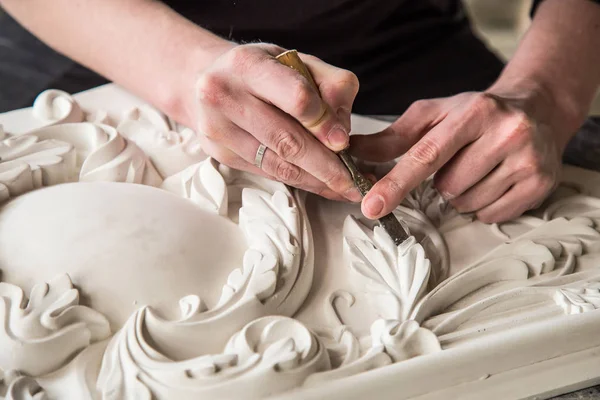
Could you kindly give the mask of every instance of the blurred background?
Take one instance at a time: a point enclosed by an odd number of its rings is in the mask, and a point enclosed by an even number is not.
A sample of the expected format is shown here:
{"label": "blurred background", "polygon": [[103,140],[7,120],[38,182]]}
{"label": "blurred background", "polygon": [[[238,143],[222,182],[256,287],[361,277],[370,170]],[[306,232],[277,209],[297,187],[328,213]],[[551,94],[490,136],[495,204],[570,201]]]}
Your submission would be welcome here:
{"label": "blurred background", "polygon": [[[513,55],[517,48],[518,42],[529,26],[530,22],[529,13],[532,0],[463,0],[464,3],[471,17],[472,22],[476,32],[481,39],[485,41],[488,47],[504,60],[508,60]],[[600,91],[592,106],[590,115],[600,115]]]}
{"label": "blurred background", "polygon": [[[479,37],[499,56],[504,60],[508,60],[514,53],[517,47],[519,40],[527,29],[530,23],[530,19],[529,14],[532,0],[462,0],[465,5],[470,16],[474,28]],[[600,115],[600,91],[592,106],[591,115]],[[2,73],[2,60],[0,60],[0,73]],[[0,41],[0,47],[5,45]],[[3,12],[0,7],[0,16]],[[103,84],[100,80],[97,84]],[[0,112],[2,112],[2,107],[0,107]]]}

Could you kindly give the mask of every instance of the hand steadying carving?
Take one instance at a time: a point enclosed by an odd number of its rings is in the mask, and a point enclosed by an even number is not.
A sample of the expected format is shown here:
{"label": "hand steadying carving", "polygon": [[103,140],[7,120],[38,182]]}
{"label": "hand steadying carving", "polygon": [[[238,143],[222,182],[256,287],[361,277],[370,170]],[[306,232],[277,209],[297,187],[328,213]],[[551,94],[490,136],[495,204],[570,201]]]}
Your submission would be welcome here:
{"label": "hand steadying carving", "polygon": [[424,179],[438,170],[434,182],[443,195],[461,212],[474,212],[483,222],[500,222],[516,217],[541,203],[557,182],[561,166],[561,156],[567,143],[583,122],[600,81],[600,52],[593,51],[600,43],[600,7],[592,2],[577,0],[570,1],[546,0],[539,6],[531,26],[516,52],[495,83],[484,93],[465,93],[447,98],[418,101],[388,129],[373,138],[359,137],[352,140],[355,154],[366,159],[385,160],[406,153],[397,166],[373,188],[363,201],[362,212],[370,218],[378,218],[394,209],[406,195]]}
{"label": "hand steadying carving", "polygon": [[486,93],[462,93],[452,97],[415,102],[399,119],[388,128],[374,136],[353,136],[351,150],[361,158],[372,161],[386,161],[404,154],[394,169],[376,184],[363,203],[363,211],[367,217],[376,218],[389,212],[417,185],[437,171],[434,182],[437,189],[459,212],[475,212],[483,222],[493,222],[511,219],[538,205],[556,185],[561,169],[561,157],[566,141],[549,122],[547,117],[532,110],[532,104],[527,100]]}
{"label": "hand steadying carving", "polygon": [[[353,73],[327,64],[313,56],[302,55],[303,60],[309,66],[320,89],[323,101],[305,78],[295,71],[279,63],[274,57],[285,50],[272,44],[248,44],[233,46],[202,72],[197,82],[196,93],[195,115],[203,149],[215,159],[234,168],[256,173],[321,195],[332,199],[360,201],[360,196],[343,165],[333,152],[346,148],[349,140],[350,120],[350,110],[358,89],[358,80]],[[253,163],[260,143],[267,147],[260,168]]]}

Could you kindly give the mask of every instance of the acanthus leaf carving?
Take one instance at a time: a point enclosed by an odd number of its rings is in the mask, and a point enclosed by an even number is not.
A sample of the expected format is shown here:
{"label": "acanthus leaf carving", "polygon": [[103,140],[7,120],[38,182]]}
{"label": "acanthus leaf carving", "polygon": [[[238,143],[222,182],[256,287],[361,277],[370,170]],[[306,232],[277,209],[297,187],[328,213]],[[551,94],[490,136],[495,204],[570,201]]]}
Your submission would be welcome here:
{"label": "acanthus leaf carving", "polygon": [[117,128],[117,130],[130,140],[136,143],[150,158],[162,177],[166,178],[176,174],[191,166],[205,159],[206,155],[202,150],[196,133],[187,127],[178,132],[177,125],[161,112],[147,105],[141,105],[125,113]]}
{"label": "acanthus leaf carving", "polygon": [[[538,226],[520,236],[497,247],[481,259],[449,278],[425,296],[415,310],[414,318],[421,322],[441,312],[463,298],[493,284],[501,284],[494,291],[487,294],[489,296],[501,292],[504,284],[510,290],[514,285],[510,282],[523,281],[553,272],[560,275],[572,273],[576,263],[576,257],[587,251],[598,251],[600,233],[591,227],[587,221],[578,219],[569,221],[561,217]],[[471,303],[480,300],[472,295]]]}
{"label": "acanthus leaf carving", "polygon": [[0,320],[2,324],[0,331],[0,348],[4,349],[0,355],[0,368],[6,370],[15,369],[32,376],[36,376],[56,370],[78,352],[90,344],[107,338],[111,333],[108,321],[104,316],[90,308],[79,305],[79,295],[66,274],[48,283],[34,285],[27,303],[23,292],[19,287],[5,283],[0,283]]}
{"label": "acanthus leaf carving", "polygon": [[72,180],[72,172],[75,168],[76,156],[73,146],[69,143],[53,139],[41,140],[34,136],[24,135],[6,138],[0,142],[0,201],[16,196],[41,187],[69,181]]}
{"label": "acanthus leaf carving", "polygon": [[161,188],[189,199],[203,209],[207,211],[215,213],[222,216],[227,216],[228,210],[228,193],[226,183],[217,168],[217,163],[213,158],[209,158],[199,163],[195,164],[168,178],[163,182]]}
{"label": "acanthus leaf carving", "polygon": [[225,304],[237,293],[243,291],[251,296],[255,296],[260,300],[265,300],[274,294],[279,279],[285,279],[288,274],[297,267],[299,250],[298,244],[292,233],[296,231],[297,219],[297,210],[294,206],[290,206],[289,199],[285,193],[278,191],[271,195],[264,191],[247,187],[242,193],[242,207],[239,212],[239,224],[245,236],[249,248],[244,257],[243,266],[232,271],[219,301],[219,305]]}
{"label": "acanthus leaf carving", "polygon": [[[435,188],[433,179],[428,179],[423,182],[413,190],[403,199],[402,204],[408,208],[422,212],[434,226],[441,230],[445,229],[445,225],[456,219],[460,220],[463,223],[471,222],[473,218],[462,215],[446,200],[440,194]],[[453,226],[461,222],[454,222],[451,225]]]}
{"label": "acanthus leaf carving", "polygon": [[[441,351],[441,345],[436,335],[428,329],[419,326],[417,322],[413,320],[402,321],[378,319],[371,325],[370,336],[358,340],[347,327],[342,325],[331,332],[322,331],[319,336],[327,348],[332,360],[332,369],[312,375],[306,382],[305,386],[314,386],[325,382],[347,377],[419,356],[431,354]],[[339,360],[341,354],[344,361],[335,363],[335,360]]]}
{"label": "acanthus leaf carving", "polygon": [[413,236],[401,244],[397,246],[381,227],[374,227],[373,236],[369,237],[353,217],[348,217],[344,224],[344,237],[345,251],[350,258],[349,262],[352,269],[369,280],[368,290],[370,296],[374,301],[380,316],[387,319],[404,321],[408,319],[414,307],[426,291],[431,269],[431,264],[425,256],[424,249]]}

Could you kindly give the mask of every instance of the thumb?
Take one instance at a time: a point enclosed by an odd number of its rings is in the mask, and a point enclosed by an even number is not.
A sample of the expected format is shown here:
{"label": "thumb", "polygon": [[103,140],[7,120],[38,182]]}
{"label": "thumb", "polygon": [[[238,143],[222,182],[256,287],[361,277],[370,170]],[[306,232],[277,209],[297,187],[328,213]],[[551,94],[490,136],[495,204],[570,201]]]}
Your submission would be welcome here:
{"label": "thumb", "polygon": [[420,100],[415,102],[393,123],[381,132],[365,135],[352,135],[350,142],[350,153],[358,158],[366,161],[383,162],[393,160],[406,152],[446,116],[446,99],[432,99],[430,100]]}

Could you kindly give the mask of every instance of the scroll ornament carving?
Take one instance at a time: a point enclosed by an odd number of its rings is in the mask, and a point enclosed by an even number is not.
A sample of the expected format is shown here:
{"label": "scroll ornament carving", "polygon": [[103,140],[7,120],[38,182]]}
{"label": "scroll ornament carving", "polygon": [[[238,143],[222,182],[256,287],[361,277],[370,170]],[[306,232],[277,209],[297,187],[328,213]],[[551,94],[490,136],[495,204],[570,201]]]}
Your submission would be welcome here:
{"label": "scroll ornament carving", "polygon": [[146,308],[137,312],[111,342],[104,357],[102,370],[98,380],[98,387],[105,399],[139,398],[172,399],[195,399],[199,397],[220,398],[238,398],[241,393],[246,393],[249,398],[261,398],[300,386],[308,376],[318,371],[329,368],[329,358],[318,338],[296,320],[285,317],[264,317],[253,321],[231,337],[221,354],[200,356],[182,361],[175,361],[158,352],[145,340],[143,331]]}
{"label": "scroll ornament carving", "polygon": [[0,370],[16,370],[31,376],[37,376],[55,371],[81,350],[91,344],[109,337],[111,333],[108,321],[104,316],[90,308],[79,305],[79,293],[73,286],[68,276],[63,275],[48,283],[34,285],[27,302],[22,290],[16,285],[0,282],[0,320],[2,324],[0,331]]}
{"label": "scroll ornament carving", "polygon": [[81,122],[85,120],[85,115],[73,97],[69,94],[60,90],[51,89],[43,92],[38,95],[34,102],[32,111],[35,118],[48,126],[60,124]]}
{"label": "scroll ornament carving", "polygon": [[49,400],[49,398],[37,382],[32,378],[20,375],[18,372],[12,370],[4,372],[0,369],[0,400]]}
{"label": "scroll ornament carving", "polygon": [[[277,312],[286,313],[286,308],[299,306],[309,288],[301,275],[303,268],[311,268],[311,254],[306,254],[307,231],[303,230],[296,202],[283,185],[261,184],[260,179],[252,177],[255,187],[246,187],[241,192],[241,207],[239,211],[239,224],[248,245],[241,268],[233,269],[224,284],[220,298],[214,308],[209,310],[197,295],[183,297],[180,302],[181,318],[175,321],[162,320],[149,308],[143,308],[130,318],[125,327],[112,339],[104,357],[99,388],[106,398],[122,398],[127,395],[138,398],[147,393],[157,398],[192,398],[200,394],[227,396],[229,389],[233,397],[245,385],[257,385],[256,374],[266,374],[263,379],[273,379],[263,388],[254,388],[252,392],[277,391],[297,386],[312,372],[328,368],[329,359],[322,344],[299,322],[281,317],[266,319],[256,319],[231,339],[223,355],[209,355],[201,350],[196,358],[190,358],[190,348],[198,348],[197,340],[202,338],[204,349],[214,348],[220,338],[213,338],[211,345],[207,345],[207,338],[215,332],[229,332],[237,323]],[[164,181],[162,187],[186,197],[205,210],[226,217],[230,214],[228,202],[236,200],[228,194],[239,180],[251,179],[245,173],[228,171],[224,178],[216,161],[208,159]],[[250,354],[250,349],[255,349],[261,344],[243,345],[245,339],[253,344],[255,336],[270,343],[260,357]],[[270,371],[286,371],[285,379],[262,372],[266,364]],[[300,367],[304,360],[317,359],[315,367]],[[143,337],[142,332],[152,338],[152,345]],[[293,374],[286,370],[299,363]],[[285,309],[279,306],[286,298]],[[205,374],[214,374],[214,378],[208,379]],[[227,384],[216,384],[227,379]]]}
{"label": "scroll ornament carving", "polygon": [[[431,321],[425,324],[439,336],[453,332],[460,326],[497,305],[516,303],[523,296],[540,295],[545,298],[548,290],[527,289],[537,280],[541,287],[545,279],[551,279],[573,273],[578,256],[586,252],[596,253],[600,250],[597,245],[600,239],[600,233],[588,225],[589,220],[574,219],[569,221],[563,218],[559,218],[540,225],[517,238],[497,247],[478,261],[448,279],[425,296],[415,310],[415,319],[422,323],[428,319]],[[435,317],[454,304],[458,311],[446,314],[443,318]]]}
{"label": "scroll ornament carving", "polygon": [[[67,182],[104,180],[121,182],[138,183],[154,186],[160,185],[162,179],[145,153],[134,143],[126,139],[113,127],[104,123],[107,119],[105,113],[96,113],[86,116],[74,99],[66,93],[54,90],[48,90],[39,95],[34,104],[33,115],[47,125],[22,135],[12,136],[3,132],[0,136],[0,202],[38,188]],[[88,116],[96,123],[85,122]]]}

